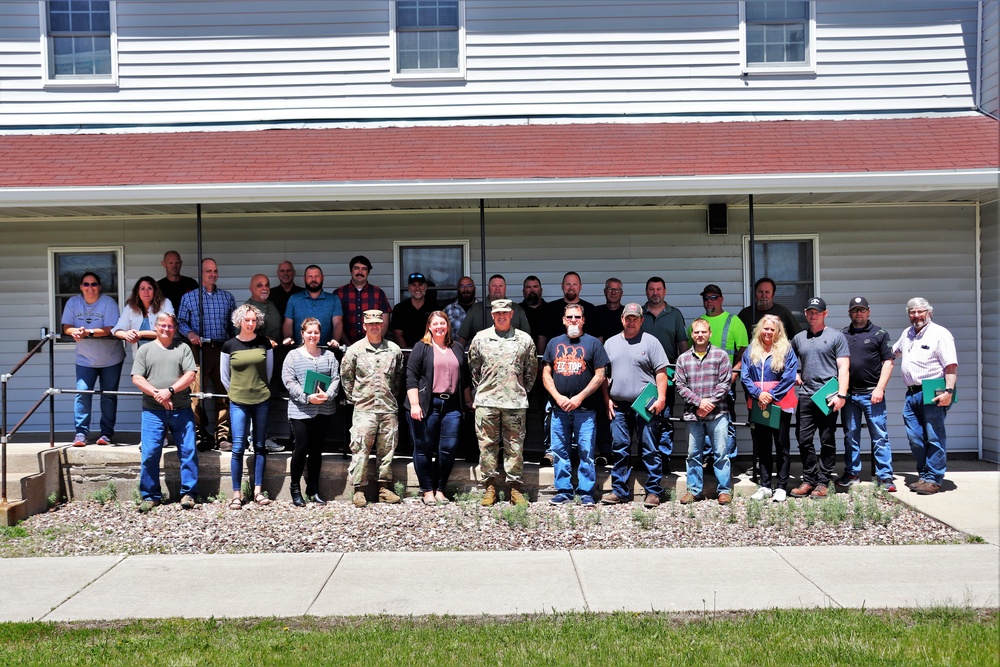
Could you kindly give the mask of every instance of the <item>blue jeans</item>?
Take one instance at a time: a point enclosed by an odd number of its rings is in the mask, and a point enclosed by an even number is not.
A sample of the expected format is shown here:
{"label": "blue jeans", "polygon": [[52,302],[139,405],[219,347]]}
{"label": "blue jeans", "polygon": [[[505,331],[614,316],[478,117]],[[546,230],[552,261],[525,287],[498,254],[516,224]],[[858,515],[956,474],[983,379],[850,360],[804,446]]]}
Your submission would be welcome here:
{"label": "blue jeans", "polygon": [[904,402],[903,420],[920,479],[940,485],[946,472],[946,443],[945,418],[949,407],[940,407],[935,404],[924,404],[921,390],[907,392]]}
{"label": "blue jeans", "polygon": [[592,495],[597,477],[594,462],[594,453],[596,414],[594,411],[581,408],[568,412],[554,407],[551,412],[551,446],[554,457],[553,467],[555,488],[558,493],[572,494],[572,476],[571,449],[576,445],[579,461],[577,473],[577,493],[581,495]]}
{"label": "blue jeans", "polygon": [[[737,445],[736,440],[737,436],[736,429],[734,422],[735,410],[735,402],[734,385],[730,385],[729,391],[724,399],[728,407],[730,418],[727,433],[727,443],[728,457],[731,463],[734,461],[737,455]],[[705,455],[713,454],[714,447],[709,437],[705,436],[703,451]]]}
{"label": "blue jeans", "polygon": [[[76,390],[94,390],[99,380],[101,391],[118,391],[124,361],[115,365],[102,368],[93,368],[76,365]],[[86,436],[90,431],[91,414],[93,394],[76,394],[74,405],[74,420],[76,433]],[[100,402],[101,410],[101,434],[110,437],[114,436],[118,398],[115,394],[101,394]]]}
{"label": "blue jeans", "polygon": [[858,477],[862,469],[860,440],[862,417],[864,415],[872,442],[875,464],[874,474],[879,479],[891,479],[893,475],[891,449],[888,437],[886,404],[884,400],[878,403],[871,403],[871,394],[850,394],[841,412],[845,434],[844,445],[845,472]]}
{"label": "blue jeans", "polygon": [[461,424],[462,414],[460,401],[455,397],[445,400],[432,396],[429,414],[425,414],[423,420],[413,420],[409,413],[406,413],[414,448],[413,459],[415,472],[422,492],[444,491],[453,469]]}
{"label": "blue jeans", "polygon": [[230,401],[230,421],[233,435],[231,465],[231,474],[233,491],[241,490],[243,470],[243,454],[247,445],[247,429],[248,423],[252,424],[252,432],[253,450],[255,455],[254,464],[254,485],[259,487],[263,483],[267,452],[265,445],[269,408],[269,401],[252,405],[240,404]]}
{"label": "blue jeans", "polygon": [[712,444],[714,457],[713,470],[718,483],[718,493],[731,493],[731,466],[728,430],[731,420],[727,414],[710,421],[696,421],[686,422],[688,430],[687,478],[686,483],[688,492],[698,497],[703,491],[703,442],[707,437]]}
{"label": "blue jeans", "polygon": [[615,403],[615,412],[611,424],[613,447],[612,489],[616,496],[625,499],[631,496],[629,485],[632,469],[630,461],[631,433],[639,426],[640,432],[640,450],[642,461],[647,473],[645,488],[646,494],[662,495],[663,460],[659,442],[660,433],[657,419],[646,422],[634,411],[627,402]]}
{"label": "blue jeans", "polygon": [[176,445],[180,466],[180,495],[190,494],[194,496],[198,478],[198,465],[195,435],[194,413],[191,408],[169,411],[143,408],[141,415],[141,467],[139,487],[142,500],[158,501],[162,500],[160,484],[160,462],[164,437],[169,429]]}

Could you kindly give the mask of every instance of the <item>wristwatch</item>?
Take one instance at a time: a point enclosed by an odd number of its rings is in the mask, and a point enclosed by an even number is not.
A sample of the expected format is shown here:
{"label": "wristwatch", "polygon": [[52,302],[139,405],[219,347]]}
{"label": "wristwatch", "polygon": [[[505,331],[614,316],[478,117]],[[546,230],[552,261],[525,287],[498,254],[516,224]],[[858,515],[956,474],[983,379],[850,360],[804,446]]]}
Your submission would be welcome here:
{"label": "wristwatch", "polygon": [[837,398],[841,399],[846,401],[847,397],[848,396],[844,395],[837,394]]}
{"label": "wristwatch", "polygon": [[175,389],[172,387],[174,386],[170,386],[169,385],[168,390],[171,395],[174,395],[175,393]]}
{"label": "wristwatch", "polygon": [[955,389],[953,388],[946,388],[943,390],[949,394],[954,395],[955,391]]}
{"label": "wristwatch", "polygon": [[87,337],[92,338],[94,337],[94,333],[93,330],[89,330],[88,332],[87,330]]}

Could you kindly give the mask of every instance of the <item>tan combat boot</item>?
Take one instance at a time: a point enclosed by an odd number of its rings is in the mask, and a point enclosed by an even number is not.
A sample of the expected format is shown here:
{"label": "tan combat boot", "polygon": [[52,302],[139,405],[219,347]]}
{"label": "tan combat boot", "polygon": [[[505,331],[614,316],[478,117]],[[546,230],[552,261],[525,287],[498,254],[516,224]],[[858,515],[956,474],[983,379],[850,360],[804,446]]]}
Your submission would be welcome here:
{"label": "tan combat boot", "polygon": [[510,502],[514,505],[529,505],[529,500],[521,491],[521,483],[512,483],[510,490]]}
{"label": "tan combat boot", "polygon": [[497,497],[495,485],[493,479],[490,479],[484,482],[485,488],[485,492],[483,497],[480,502],[481,506],[488,507],[492,506],[495,504]]}
{"label": "tan combat boot", "polygon": [[366,506],[368,502],[365,495],[364,490],[360,487],[355,487],[353,495],[353,503],[355,507],[361,508]]}
{"label": "tan combat boot", "polygon": [[389,488],[389,483],[382,482],[384,483],[380,483],[379,494],[379,502],[390,504],[401,503],[401,497]]}

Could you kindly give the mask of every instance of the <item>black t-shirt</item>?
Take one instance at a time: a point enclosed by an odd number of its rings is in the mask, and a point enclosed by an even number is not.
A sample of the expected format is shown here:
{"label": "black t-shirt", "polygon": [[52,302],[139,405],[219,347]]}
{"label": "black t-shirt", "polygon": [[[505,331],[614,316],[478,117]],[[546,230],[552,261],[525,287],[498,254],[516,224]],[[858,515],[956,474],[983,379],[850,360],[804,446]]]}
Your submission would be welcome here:
{"label": "black t-shirt", "polygon": [[545,310],[548,304],[542,299],[539,306],[534,308],[528,307],[523,300],[519,304],[524,312],[531,330],[533,337],[537,337],[539,334],[543,334],[543,323],[545,314]]}
{"label": "black t-shirt", "polygon": [[395,306],[392,311],[391,320],[392,331],[402,330],[406,347],[412,348],[417,341],[421,340],[426,330],[427,321],[431,312],[439,309],[436,302],[426,299],[419,309],[414,307],[411,299],[406,299]]}
{"label": "black t-shirt", "polygon": [[888,332],[874,325],[869,321],[864,329],[855,329],[849,325],[841,330],[847,340],[850,353],[850,369],[849,392],[869,394],[877,385],[880,378],[883,362],[894,358]]}
{"label": "black t-shirt", "polygon": [[195,279],[184,276],[180,276],[179,280],[175,282],[169,280],[165,277],[157,281],[158,286],[166,298],[169,299],[174,309],[174,313],[179,313],[181,299],[184,294],[198,289],[198,283]]}
{"label": "black t-shirt", "polygon": [[281,315],[284,318],[288,301],[291,295],[303,291],[303,287],[293,284],[291,291],[287,292],[279,285],[271,290],[267,300],[274,304]]}
{"label": "black t-shirt", "polygon": [[[567,332],[562,320],[568,303],[565,299],[545,303],[541,329],[537,333],[532,326],[532,333],[544,335],[548,339],[552,339]],[[594,317],[595,306],[589,302],[581,299],[575,303],[582,306],[585,320],[589,323]],[[584,332],[593,334],[584,324]]]}
{"label": "black t-shirt", "polygon": [[621,306],[616,310],[612,310],[608,308],[607,304],[602,304],[594,307],[594,311],[592,315],[592,320],[588,319],[585,324],[584,328],[585,332],[606,341],[611,337],[623,331],[622,315],[623,309]]}
{"label": "black t-shirt", "polygon": [[[571,339],[565,334],[555,337],[548,342],[542,361],[551,367],[553,381],[557,391],[565,396],[574,396],[584,389],[594,377],[595,369],[607,367],[610,362],[604,347],[594,336],[585,333],[579,338]],[[582,403],[580,407],[595,411],[601,409],[603,400],[600,390],[589,395]],[[554,402],[550,394],[549,403]]]}

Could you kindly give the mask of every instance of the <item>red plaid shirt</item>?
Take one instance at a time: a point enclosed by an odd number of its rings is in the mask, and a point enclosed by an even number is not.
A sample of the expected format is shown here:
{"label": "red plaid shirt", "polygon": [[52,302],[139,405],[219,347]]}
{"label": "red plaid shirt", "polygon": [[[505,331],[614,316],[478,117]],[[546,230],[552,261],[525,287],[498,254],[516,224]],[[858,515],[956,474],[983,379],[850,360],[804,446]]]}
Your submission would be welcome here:
{"label": "red plaid shirt", "polygon": [[336,289],[335,294],[341,301],[343,312],[344,333],[351,344],[364,337],[363,322],[363,314],[365,310],[379,309],[384,313],[385,324],[384,331],[389,331],[389,323],[388,319],[391,309],[387,298],[383,290],[369,283],[360,289],[355,288],[351,282]]}

